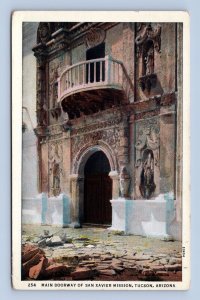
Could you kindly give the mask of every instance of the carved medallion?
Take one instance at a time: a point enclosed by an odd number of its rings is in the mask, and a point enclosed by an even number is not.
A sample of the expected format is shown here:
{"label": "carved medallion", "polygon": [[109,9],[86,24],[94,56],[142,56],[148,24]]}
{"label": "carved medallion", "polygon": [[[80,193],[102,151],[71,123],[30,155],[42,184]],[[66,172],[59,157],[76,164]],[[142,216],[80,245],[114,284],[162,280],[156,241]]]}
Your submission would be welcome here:
{"label": "carved medallion", "polygon": [[96,46],[104,42],[106,34],[104,30],[100,28],[91,28],[88,32],[85,38],[85,42],[86,46],[88,49]]}

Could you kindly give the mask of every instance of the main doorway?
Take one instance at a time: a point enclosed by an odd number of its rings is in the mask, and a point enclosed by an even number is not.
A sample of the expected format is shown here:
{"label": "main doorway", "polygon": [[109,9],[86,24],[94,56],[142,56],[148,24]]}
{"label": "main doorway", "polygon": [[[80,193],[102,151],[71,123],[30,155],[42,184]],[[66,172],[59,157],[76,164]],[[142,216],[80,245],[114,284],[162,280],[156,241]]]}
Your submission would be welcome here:
{"label": "main doorway", "polygon": [[108,174],[109,174],[110,170],[110,165],[108,160],[105,154],[101,151],[97,151],[89,157],[86,163],[84,171],[84,177],[85,175],[84,184],[84,223],[93,224],[99,224],[110,225],[112,218],[111,219],[112,212],[110,200],[112,199],[112,181]]}

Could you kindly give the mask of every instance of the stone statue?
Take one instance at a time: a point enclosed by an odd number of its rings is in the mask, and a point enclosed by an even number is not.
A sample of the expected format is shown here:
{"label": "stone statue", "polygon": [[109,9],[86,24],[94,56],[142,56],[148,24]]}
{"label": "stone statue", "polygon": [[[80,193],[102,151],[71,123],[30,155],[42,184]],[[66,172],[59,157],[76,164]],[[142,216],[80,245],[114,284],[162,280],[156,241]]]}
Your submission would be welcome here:
{"label": "stone statue", "polygon": [[140,191],[142,195],[145,199],[149,199],[152,195],[156,187],[155,183],[154,182],[154,163],[153,152],[149,150],[146,158],[143,162],[143,166],[141,176]]}
{"label": "stone statue", "polygon": [[49,169],[51,177],[51,190],[54,196],[58,195],[60,192],[60,176],[62,172],[61,163],[61,159],[62,159],[60,151],[62,150],[60,149],[58,144],[54,144],[56,145],[52,148],[52,152],[49,157],[50,167]]}
{"label": "stone statue", "polygon": [[154,70],[154,50],[152,46],[148,51],[146,57],[145,56],[146,71],[146,75],[148,75],[153,74]]}
{"label": "stone statue", "polygon": [[57,163],[54,159],[53,166],[53,171],[52,169],[53,177],[53,189],[59,189],[60,187],[60,168],[59,163]]}

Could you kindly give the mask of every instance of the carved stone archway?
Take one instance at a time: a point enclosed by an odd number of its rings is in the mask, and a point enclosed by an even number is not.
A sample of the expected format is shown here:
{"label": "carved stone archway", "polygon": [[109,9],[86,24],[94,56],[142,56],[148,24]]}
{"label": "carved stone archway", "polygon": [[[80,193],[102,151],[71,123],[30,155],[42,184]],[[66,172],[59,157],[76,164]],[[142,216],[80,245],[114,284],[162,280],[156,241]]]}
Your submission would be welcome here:
{"label": "carved stone archway", "polygon": [[89,157],[97,151],[101,151],[105,154],[108,159],[110,166],[111,171],[109,174],[112,180],[112,199],[117,199],[119,196],[119,180],[118,165],[116,156],[112,149],[105,143],[100,141],[95,145],[86,145],[79,151],[74,159],[73,163],[72,174],[70,175],[71,187],[72,211],[72,227],[80,227],[83,219],[83,214],[84,192],[84,171],[85,165]]}

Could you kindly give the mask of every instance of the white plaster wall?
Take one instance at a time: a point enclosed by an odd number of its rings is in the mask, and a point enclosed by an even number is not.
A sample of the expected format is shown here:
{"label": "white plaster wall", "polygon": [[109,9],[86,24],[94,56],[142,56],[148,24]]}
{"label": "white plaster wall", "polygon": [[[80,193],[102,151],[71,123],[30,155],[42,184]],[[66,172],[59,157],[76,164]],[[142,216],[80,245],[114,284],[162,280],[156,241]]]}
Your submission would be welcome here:
{"label": "white plaster wall", "polygon": [[127,202],[127,205],[126,209],[127,213],[126,219],[127,217],[127,222],[126,229],[127,233],[133,233],[137,235],[161,237],[167,235],[166,228],[166,202],[158,200],[136,200]]}
{"label": "white plaster wall", "polygon": [[[32,49],[36,44],[38,23],[35,22],[23,23],[23,75],[22,73],[23,79],[23,106],[27,107],[28,111],[30,115],[30,119],[26,110],[23,111],[23,120],[27,125],[29,130],[33,129],[32,128],[31,123],[32,120],[33,127],[36,127],[36,59],[33,53]],[[31,122],[30,120],[31,117]]]}
{"label": "white plaster wall", "polygon": [[[38,23],[32,23],[23,23],[23,88],[23,106],[27,109],[22,109],[23,121],[27,127],[26,131],[22,134],[22,199],[28,201],[34,197],[38,194],[37,179],[37,140],[33,130],[36,126],[36,59],[33,54],[32,48],[36,44],[36,40]],[[34,212],[34,206],[33,209]]]}
{"label": "white plaster wall", "polygon": [[42,203],[41,199],[37,198],[29,198],[27,199],[23,199],[22,202],[22,224],[41,224],[42,222]]}
{"label": "white plaster wall", "polygon": [[33,131],[29,130],[28,130],[23,133],[22,150],[23,148],[22,157],[22,198],[25,199],[31,198],[35,197],[38,193],[37,182],[37,149],[36,144],[37,142],[36,137]]}
{"label": "white plaster wall", "polygon": [[125,233],[144,236],[163,238],[167,238],[170,236],[177,240],[181,240],[180,225],[175,221],[174,214],[174,209],[173,198],[171,201],[170,199],[166,200],[164,195],[159,195],[156,199],[152,200],[128,200],[121,198],[115,200],[111,200],[112,206],[112,225],[111,230],[121,230],[125,232]]}
{"label": "white plaster wall", "polygon": [[71,222],[70,207],[70,197],[64,194],[61,194],[57,197],[52,197],[48,198],[46,194],[43,193],[33,198],[24,198],[22,201],[22,224],[45,224],[66,227],[68,227]]}
{"label": "white plaster wall", "polygon": [[125,220],[126,206],[126,200],[122,199],[118,199],[116,200],[112,200],[110,201],[112,206],[112,225],[111,229],[114,230],[125,231],[126,219]]}

